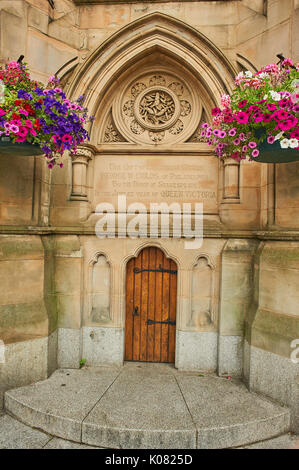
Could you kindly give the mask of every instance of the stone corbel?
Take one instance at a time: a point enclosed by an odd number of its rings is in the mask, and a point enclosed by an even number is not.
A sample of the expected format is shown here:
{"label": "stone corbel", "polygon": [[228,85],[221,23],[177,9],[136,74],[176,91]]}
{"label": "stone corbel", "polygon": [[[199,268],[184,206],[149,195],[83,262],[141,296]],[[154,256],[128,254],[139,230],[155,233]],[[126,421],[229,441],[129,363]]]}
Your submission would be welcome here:
{"label": "stone corbel", "polygon": [[88,201],[87,192],[87,171],[89,160],[91,160],[93,155],[92,149],[87,146],[83,145],[78,147],[76,154],[72,156],[72,185],[71,200]]}
{"label": "stone corbel", "polygon": [[226,158],[224,161],[224,167],[223,190],[223,202],[225,203],[240,202],[240,190],[239,183],[240,163],[232,158]]}

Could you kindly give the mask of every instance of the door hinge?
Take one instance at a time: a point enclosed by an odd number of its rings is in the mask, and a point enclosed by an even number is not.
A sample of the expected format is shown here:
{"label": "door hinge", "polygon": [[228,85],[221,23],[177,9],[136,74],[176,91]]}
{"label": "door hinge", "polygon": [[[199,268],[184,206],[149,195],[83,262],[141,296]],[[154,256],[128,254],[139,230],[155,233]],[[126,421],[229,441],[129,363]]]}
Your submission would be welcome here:
{"label": "door hinge", "polygon": [[165,321],[159,321],[148,319],[147,322],[148,325],[157,324],[165,324],[176,325],[176,322],[174,321],[169,320]]}
{"label": "door hinge", "polygon": [[133,270],[133,272],[137,274],[137,273],[146,272],[158,272],[162,273],[177,274],[177,270],[171,270],[162,268],[162,267],[160,264],[158,269],[140,269],[135,267]]}

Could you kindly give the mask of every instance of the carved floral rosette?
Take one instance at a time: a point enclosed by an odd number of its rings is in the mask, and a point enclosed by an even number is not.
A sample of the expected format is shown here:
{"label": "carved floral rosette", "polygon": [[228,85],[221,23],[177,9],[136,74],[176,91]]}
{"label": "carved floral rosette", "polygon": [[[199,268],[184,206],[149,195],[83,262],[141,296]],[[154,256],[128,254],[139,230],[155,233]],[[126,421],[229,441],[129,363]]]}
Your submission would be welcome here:
{"label": "carved floral rosette", "polygon": [[[122,89],[113,100],[112,113],[111,117],[115,127],[113,133],[119,133],[125,141],[143,144],[160,145],[187,141],[195,130],[201,117],[202,107],[191,78],[187,73],[185,77],[179,77],[162,68],[157,71],[146,71],[123,85]],[[105,142],[114,141],[107,136],[107,127],[105,131]]]}

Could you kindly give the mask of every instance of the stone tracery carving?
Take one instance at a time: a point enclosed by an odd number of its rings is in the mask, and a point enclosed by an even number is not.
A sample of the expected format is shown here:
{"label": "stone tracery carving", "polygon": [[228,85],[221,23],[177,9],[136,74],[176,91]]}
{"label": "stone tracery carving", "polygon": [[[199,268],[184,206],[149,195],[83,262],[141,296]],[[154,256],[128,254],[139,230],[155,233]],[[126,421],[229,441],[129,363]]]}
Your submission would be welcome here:
{"label": "stone tracery carving", "polygon": [[146,90],[146,85],[144,83],[138,82],[134,84],[131,89],[131,92],[134,98],[136,98],[145,88]]}
{"label": "stone tracery carving", "polygon": [[[195,91],[196,87],[191,79],[189,84],[185,80],[189,78],[187,71],[184,80],[162,66],[158,71],[147,69],[133,80],[128,81],[120,90],[112,106],[112,119],[115,123],[115,127],[112,131],[111,124],[105,131],[105,142],[117,142],[118,136],[124,137],[124,141],[145,144],[164,144],[187,140],[195,129],[201,114],[202,106]],[[196,108],[197,114],[192,113]]]}
{"label": "stone tracery carving", "polygon": [[184,125],[182,121],[179,119],[174,126],[169,129],[169,132],[174,135],[180,134],[183,130],[184,129]]}
{"label": "stone tracery carving", "polygon": [[125,140],[122,136],[118,131],[114,123],[112,116],[112,114],[110,113],[104,134],[104,142],[106,143],[119,142],[124,142]]}
{"label": "stone tracery carving", "polygon": [[175,108],[175,104],[173,98],[169,94],[162,90],[157,89],[147,93],[144,95],[139,105],[139,112],[141,117],[145,123],[149,124],[158,125],[163,124],[171,119],[174,114]]}

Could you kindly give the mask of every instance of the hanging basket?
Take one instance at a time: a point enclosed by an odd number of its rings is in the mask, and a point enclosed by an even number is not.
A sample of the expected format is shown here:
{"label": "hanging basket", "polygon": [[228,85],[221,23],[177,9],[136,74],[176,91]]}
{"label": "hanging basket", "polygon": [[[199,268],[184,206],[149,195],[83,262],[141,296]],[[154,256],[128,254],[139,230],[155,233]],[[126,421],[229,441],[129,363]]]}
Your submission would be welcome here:
{"label": "hanging basket", "polygon": [[13,143],[9,137],[5,136],[0,136],[0,156],[8,155],[27,156],[37,156],[45,154],[38,145],[25,142],[23,143]]}
{"label": "hanging basket", "polygon": [[285,148],[287,149],[281,148],[280,143],[278,140],[271,144],[268,143],[266,139],[258,145],[259,155],[257,158],[254,158],[254,161],[265,163],[285,163],[299,161],[299,150],[297,149]]}

